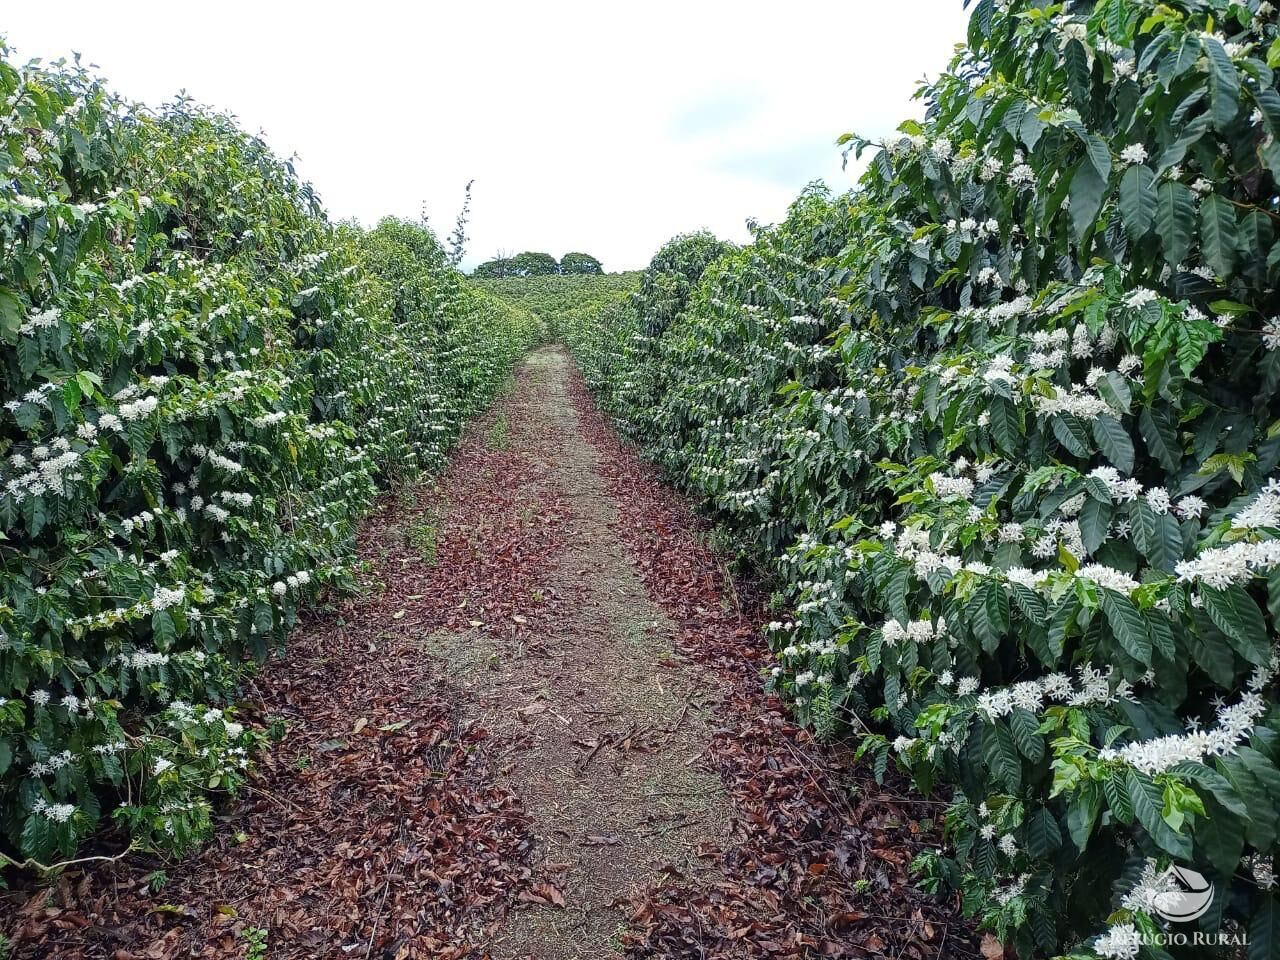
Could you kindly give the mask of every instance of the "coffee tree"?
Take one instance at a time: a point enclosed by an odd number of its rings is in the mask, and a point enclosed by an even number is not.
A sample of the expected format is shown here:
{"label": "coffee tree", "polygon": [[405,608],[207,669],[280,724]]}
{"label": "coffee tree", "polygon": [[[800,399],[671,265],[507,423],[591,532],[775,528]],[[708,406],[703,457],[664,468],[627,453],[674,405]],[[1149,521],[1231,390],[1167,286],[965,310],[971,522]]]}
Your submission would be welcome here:
{"label": "coffee tree", "polygon": [[[940,78],[920,90],[926,117],[881,142],[845,137],[851,155],[873,151],[858,191],[834,200],[810,190],[782,224],[710,267],[676,321],[646,319],[647,303],[570,336],[604,401],[645,440],[649,452],[780,574],[784,611],[768,628],[777,661],[768,680],[822,736],[849,731],[878,770],[897,762],[923,791],[948,790],[947,848],[917,861],[924,883],[959,888],[966,908],[1021,955],[1162,957],[1190,930],[1264,958],[1280,950],[1274,867],[1280,818],[1280,712],[1276,707],[1276,618],[1280,613],[1280,307],[1276,295],[1280,101],[1276,12],[1269,2],[1101,0],[1092,4],[984,0],[974,5],[967,44]],[[1168,920],[1178,896],[1167,867],[1193,868],[1213,885],[1209,910],[1189,925]],[[631,390],[638,374],[601,358],[656,325],[643,376],[669,386],[659,394]]]}
{"label": "coffee tree", "polygon": [[227,706],[248,657],[261,657],[281,642],[302,608],[322,590],[349,586],[355,524],[381,486],[438,465],[465,417],[484,406],[537,329],[533,319],[464,289],[433,236],[420,226],[390,221],[369,233],[328,223],[313,192],[282,162],[228,119],[183,100],[153,112],[120,100],[78,65],[19,66],[0,58],[0,669],[0,861],[70,857],[86,834],[113,819],[140,844],[179,852],[209,832],[211,793],[236,789],[243,781],[256,737]]}

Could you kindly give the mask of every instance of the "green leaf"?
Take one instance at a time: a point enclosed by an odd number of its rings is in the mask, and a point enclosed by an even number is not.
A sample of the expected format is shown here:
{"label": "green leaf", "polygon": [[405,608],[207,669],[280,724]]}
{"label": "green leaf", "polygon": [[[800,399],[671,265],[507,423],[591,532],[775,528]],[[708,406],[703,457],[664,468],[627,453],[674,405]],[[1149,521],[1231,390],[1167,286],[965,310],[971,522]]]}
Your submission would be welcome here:
{"label": "green leaf", "polygon": [[1176,520],[1169,513],[1157,514],[1147,503],[1138,502],[1131,507],[1132,535],[1134,543],[1151,564],[1158,569],[1171,572],[1176,564],[1182,559],[1183,549],[1181,530]]}
{"label": "green leaf", "polygon": [[168,610],[156,610],[151,617],[153,637],[158,650],[165,651],[171,649],[177,638],[177,632],[173,618]]}
{"label": "green leaf", "polygon": [[1163,818],[1163,794],[1160,788],[1149,778],[1133,769],[1128,769],[1126,776],[1126,784],[1133,807],[1135,819],[1146,831],[1158,848],[1175,857],[1185,859],[1191,855],[1191,843],[1189,837],[1174,831]]}
{"label": "green leaf", "polygon": [[998,649],[1009,628],[1009,598],[1003,587],[994,581],[986,580],[975,589],[967,607],[971,628],[985,651],[990,653]]}
{"label": "green leaf", "polygon": [[1108,538],[1110,534],[1111,520],[1113,509],[1110,503],[1104,504],[1092,498],[1086,498],[1079,516],[1080,529],[1085,548],[1092,555]]}
{"label": "green leaf", "polygon": [[1031,856],[1037,859],[1045,859],[1058,849],[1062,842],[1061,830],[1056,819],[1050,810],[1042,807],[1028,818],[1026,828],[1027,833],[1026,846]]}
{"label": "green leaf", "polygon": [[1112,504],[1112,499],[1110,489],[1104,480],[1099,477],[1091,476],[1084,477],[1084,485],[1086,493],[1092,498],[1101,503]]}
{"label": "green leaf", "polygon": [[1166,262],[1175,267],[1185,260],[1192,244],[1195,209],[1193,194],[1189,188],[1179,182],[1170,180],[1160,183],[1157,192],[1156,227],[1161,238]]}
{"label": "green leaf", "polygon": [[1209,81],[1211,108],[1211,116],[1214,127],[1220,131],[1225,130],[1235,118],[1240,108],[1240,91],[1239,76],[1230,57],[1220,43],[1212,37],[1202,36],[1202,45],[1209,64]]}
{"label": "green leaf", "polygon": [[1261,780],[1252,773],[1249,764],[1239,755],[1227,755],[1218,761],[1221,771],[1226,775],[1236,792],[1245,802],[1250,814],[1244,821],[1247,838],[1250,844],[1260,849],[1267,849],[1276,841],[1277,829],[1275,811],[1277,802],[1268,791]]}
{"label": "green leaf", "polygon": [[1006,398],[997,396],[990,399],[989,413],[992,435],[1000,447],[1006,452],[1012,454],[1022,449],[1023,443],[1021,414],[1017,407]]}
{"label": "green leaf", "polygon": [[1247,931],[1248,935],[1247,960],[1277,960],[1280,956],[1280,902],[1274,893],[1263,890],[1257,898],[1257,905],[1249,919]]}
{"label": "green leaf", "polygon": [[17,342],[20,335],[20,329],[24,320],[24,311],[22,302],[12,291],[0,286],[0,338],[9,343]]}
{"label": "green leaf", "polygon": [[1043,625],[1047,616],[1047,605],[1044,598],[1037,592],[1028,587],[1015,583],[1010,583],[1009,588],[1011,597],[1018,608],[1027,619],[1036,624]]}
{"label": "green leaf", "polygon": [[1090,63],[1089,56],[1082,43],[1072,38],[1064,47],[1062,53],[1070,93],[1081,107],[1090,101]]}
{"label": "green leaf", "polygon": [[1121,46],[1130,46],[1131,37],[1131,19],[1132,11],[1127,3],[1116,0],[1111,0],[1107,3],[1106,16],[1106,31],[1109,39]]}
{"label": "green leaf", "polygon": [[1227,876],[1233,873],[1239,864],[1245,841],[1245,829],[1242,816],[1237,816],[1224,809],[1211,798],[1205,798],[1206,816],[1195,824],[1194,837],[1196,845],[1220,874]]}
{"label": "green leaf", "polygon": [[1113,768],[1109,772],[1107,778],[1102,781],[1103,793],[1114,818],[1125,824],[1131,824],[1134,819],[1133,805],[1128,793],[1123,770]]}
{"label": "green leaf", "polygon": [[1266,128],[1273,136],[1280,135],[1280,93],[1268,86],[1256,92],[1254,98],[1257,103],[1263,118]]}
{"label": "green leaf", "polygon": [[1143,666],[1151,666],[1152,641],[1142,614],[1129,598],[1108,589],[1100,589],[1101,605],[1109,625],[1118,642],[1126,652]]}
{"label": "green leaf", "polygon": [[[1188,150],[1205,137],[1210,128],[1210,118],[1208,114],[1202,114],[1180,128],[1178,139],[1160,154],[1157,164],[1157,172],[1162,173],[1183,161]],[[1157,218],[1157,229],[1159,229],[1159,201],[1158,199]],[[1185,44],[1184,50],[1192,45]]]}
{"label": "green leaf", "polygon": [[1069,802],[1066,820],[1069,834],[1078,850],[1085,851],[1102,806],[1102,793],[1096,783],[1085,781]]}
{"label": "green leaf", "polygon": [[983,729],[983,739],[984,759],[994,780],[1008,792],[1017,793],[1021,790],[1021,759],[1015,745],[1012,733],[1005,724],[996,721]]}
{"label": "green leaf", "polygon": [[1280,809],[1280,772],[1270,758],[1251,746],[1242,744],[1235,749],[1235,756],[1245,765],[1249,772],[1265,789],[1271,799],[1274,809]]}
{"label": "green leaf", "polygon": [[1104,454],[1111,465],[1121,472],[1127,474],[1132,472],[1134,465],[1134,447],[1127,432],[1116,418],[1102,414],[1093,421],[1093,434],[1100,450]]}
{"label": "green leaf", "polygon": [[1093,163],[1087,159],[1079,165],[1072,179],[1070,190],[1070,212],[1075,240],[1079,243],[1096,223],[1107,188],[1107,182],[1100,177]]}
{"label": "green leaf", "polygon": [[1231,686],[1236,670],[1236,657],[1227,639],[1212,623],[1203,611],[1195,611],[1195,620],[1198,628],[1192,639],[1192,649],[1195,663],[1219,686],[1226,687]]}
{"label": "green leaf", "polygon": [[1248,816],[1247,806],[1228,780],[1214,769],[1203,764],[1191,761],[1185,761],[1175,765],[1167,771],[1170,775],[1191,781],[1201,787],[1229,812],[1240,817]]}
{"label": "green leaf", "polygon": [[1087,134],[1082,137],[1085,144],[1087,154],[1100,180],[1104,182],[1109,181],[1111,170],[1111,159],[1109,146],[1105,140],[1095,134]]}
{"label": "green leaf", "polygon": [[1209,344],[1221,338],[1221,332],[1211,321],[1184,321],[1177,326],[1177,359],[1184,375],[1189,376],[1197,368],[1204,357]]}
{"label": "green leaf", "polygon": [[1128,232],[1133,239],[1141,239],[1149,232],[1155,220],[1157,201],[1154,172],[1146,165],[1134,164],[1126,170],[1120,181],[1119,202],[1122,219]]}
{"label": "green leaf", "polygon": [[1116,371],[1108,371],[1098,381],[1098,390],[1100,395],[1117,414],[1123,415],[1129,413],[1132,402],[1132,396],[1126,379]]}
{"label": "green leaf", "polygon": [[74,417],[78,412],[82,395],[82,393],[79,382],[73,378],[65,381],[63,385],[62,396],[63,402],[69,414]]}
{"label": "green leaf", "polygon": [[1039,720],[1028,711],[1022,708],[1013,708],[1010,713],[1008,719],[1015,744],[1022,755],[1034,763],[1038,763],[1043,759],[1045,752],[1044,738],[1039,732]]}
{"label": "green leaf", "polygon": [[1161,616],[1152,616],[1146,620],[1148,630],[1152,640],[1153,650],[1166,661],[1172,663],[1178,658],[1178,644],[1169,621]]}
{"label": "green leaf", "polygon": [[1151,408],[1143,408],[1139,414],[1139,427],[1148,451],[1170,473],[1176,473],[1181,467],[1182,455],[1174,428],[1169,425],[1168,418],[1163,409],[1154,412]]}
{"label": "green leaf", "polygon": [[1237,653],[1250,662],[1259,665],[1268,664],[1270,656],[1265,622],[1260,609],[1242,585],[1237,584],[1221,590],[1206,586],[1200,591],[1205,610],[1212,621],[1226,636]]}
{"label": "green leaf", "polygon": [[906,599],[909,580],[909,572],[906,567],[900,565],[894,571],[885,585],[885,596],[891,615],[904,625],[909,622],[910,616]]}
{"label": "green leaf", "polygon": [[1231,276],[1235,266],[1235,254],[1237,242],[1236,213],[1230,202],[1217,194],[1212,194],[1201,200],[1201,235],[1203,256],[1219,277]]}
{"label": "green leaf", "polygon": [[1087,457],[1091,455],[1093,447],[1089,433],[1080,419],[1069,413],[1058,413],[1053,416],[1051,420],[1052,429],[1055,436],[1069,452],[1078,457]]}

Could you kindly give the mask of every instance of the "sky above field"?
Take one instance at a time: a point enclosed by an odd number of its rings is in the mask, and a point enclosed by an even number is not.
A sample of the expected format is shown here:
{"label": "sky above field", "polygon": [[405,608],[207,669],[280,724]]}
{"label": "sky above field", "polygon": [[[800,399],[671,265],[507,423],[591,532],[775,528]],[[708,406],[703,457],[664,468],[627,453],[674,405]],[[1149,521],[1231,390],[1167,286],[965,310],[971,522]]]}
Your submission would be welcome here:
{"label": "sky above field", "polygon": [[466,266],[502,252],[585,250],[614,270],[640,268],[672,234],[706,227],[726,239],[746,240],[745,220],[778,221],[803,185],[819,177],[838,190],[854,182],[833,141],[846,130],[879,136],[922,109],[911,97],[920,78],[937,76],[964,35],[967,18],[960,0],[780,2],[513,3],[311,3],[227,0],[198,4],[64,0],[56,4],[20,4],[6,10],[0,28],[21,60],[83,54],[122,95],[155,105],[182,91],[236,116],[282,155],[297,155],[299,172],[314,183],[333,216],[372,223],[387,213],[412,218],[425,210],[440,235],[450,232],[468,180],[475,179]]}

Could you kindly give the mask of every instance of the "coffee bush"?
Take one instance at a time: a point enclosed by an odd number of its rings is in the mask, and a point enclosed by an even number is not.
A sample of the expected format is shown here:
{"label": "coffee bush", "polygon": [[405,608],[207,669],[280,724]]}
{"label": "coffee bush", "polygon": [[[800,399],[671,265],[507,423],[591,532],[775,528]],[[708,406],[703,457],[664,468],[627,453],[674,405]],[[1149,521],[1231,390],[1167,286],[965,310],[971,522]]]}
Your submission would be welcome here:
{"label": "coffee bush", "polygon": [[390,220],[371,231],[329,223],[309,185],[231,120],[183,100],[153,111],[122,101],[77,64],[19,66],[0,58],[0,767],[0,861],[71,857],[82,839],[113,820],[139,844],[180,852],[209,832],[210,795],[242,784],[256,737],[227,706],[248,657],[261,657],[280,644],[304,607],[326,589],[349,587],[355,525],[382,486],[441,465],[464,420],[486,404],[539,329],[533,318],[467,289],[432,235],[422,226]]}
{"label": "coffee bush", "polygon": [[[684,309],[635,355],[646,369],[614,362],[654,327],[645,298],[567,334],[595,390],[671,476],[695,494],[778,574],[782,611],[768,629],[776,661],[767,680],[821,736],[849,733],[879,771],[896,762],[923,791],[945,791],[947,847],[916,862],[923,883],[959,890],[965,908],[1021,956],[1280,955],[1280,907],[1273,878],[1280,824],[1280,714],[1276,701],[1276,619],[1280,614],[1280,244],[1280,88],[1276,11],[1270,2],[1102,0],[1076,3],[982,0],[974,5],[967,42],[940,79],[920,89],[926,116],[879,143],[849,135],[845,149],[871,158],[857,191],[837,198],[809,189],[782,223],[709,267]],[[1203,916],[1174,923],[1174,865],[1204,875],[1214,894]],[[664,383],[662,392],[634,391],[635,382]]]}

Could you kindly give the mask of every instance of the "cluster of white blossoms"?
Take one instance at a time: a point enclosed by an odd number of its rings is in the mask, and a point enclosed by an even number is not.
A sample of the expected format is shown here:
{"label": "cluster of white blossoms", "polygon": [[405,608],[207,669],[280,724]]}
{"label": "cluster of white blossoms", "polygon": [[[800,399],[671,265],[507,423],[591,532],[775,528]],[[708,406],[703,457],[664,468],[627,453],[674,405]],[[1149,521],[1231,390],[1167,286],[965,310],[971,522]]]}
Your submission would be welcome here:
{"label": "cluster of white blossoms", "polygon": [[288,415],[285,411],[277,411],[255,417],[250,418],[250,422],[256,427],[261,428],[277,424],[285,420]]}
{"label": "cluster of white blossoms", "polygon": [[39,330],[50,329],[56,326],[61,316],[61,312],[58,308],[54,307],[43,310],[32,310],[25,321],[19,328],[19,332],[24,335],[29,336],[36,334]]}
{"label": "cluster of white blossoms", "polygon": [[966,500],[971,499],[974,493],[975,485],[973,480],[963,476],[948,476],[940,472],[933,472],[928,478],[935,494],[940,498],[959,497]]}
{"label": "cluster of white blossoms", "polygon": [[918,577],[925,579],[935,572],[942,571],[952,572],[964,568],[964,562],[959,556],[947,553],[940,553],[933,549],[930,542],[930,531],[922,526],[903,527],[894,544],[895,552],[902,558],[911,562]]}
{"label": "cluster of white blossoms", "polygon": [[[980,681],[975,677],[963,677],[957,682],[950,669],[945,671],[937,678],[940,687],[949,688],[954,682],[956,699],[978,694],[973,710],[988,720],[996,720],[1007,716],[1017,707],[1038,716],[1048,704],[1057,703],[1078,708],[1111,705],[1123,700],[1136,701],[1133,685],[1123,678],[1116,679],[1114,666],[1101,669],[1085,663],[1077,669],[1078,676],[1074,678],[1064,673],[1054,673],[1034,680],[1022,681],[1009,686],[980,692]],[[945,730],[937,734],[922,733],[914,737],[899,735],[891,745],[898,754],[905,754],[918,743],[926,744],[925,756],[931,761],[939,749],[959,752],[964,740]]]}
{"label": "cluster of white blossoms", "polygon": [[1044,533],[1036,539],[1031,548],[1032,555],[1038,559],[1047,559],[1057,555],[1060,545],[1076,557],[1084,557],[1087,553],[1083,540],[1083,536],[1078,520],[1057,517],[1045,522]]}
{"label": "cluster of white blossoms", "polygon": [[1121,899],[1121,906],[1128,911],[1152,914],[1176,905],[1181,892],[1173,878],[1165,871],[1159,870],[1157,862],[1153,859],[1148,858],[1138,881]]}
{"label": "cluster of white blossoms", "polygon": [[1233,516],[1230,526],[1235,530],[1280,529],[1280,480],[1271,479],[1251,502]]}
{"label": "cluster of white blossoms", "polygon": [[106,629],[130,621],[149,616],[156,612],[182,605],[188,600],[187,589],[180,584],[173,587],[155,586],[151,599],[144,599],[126,607],[120,607],[78,618],[69,618],[66,622],[68,626],[78,626],[93,630]]}
{"label": "cluster of white blossoms", "polygon": [[[1182,892],[1167,871],[1160,870],[1156,861],[1149,858],[1145,863],[1138,881],[1121,898],[1121,907],[1132,913],[1142,913],[1148,916],[1159,915],[1165,910],[1178,905]],[[1138,955],[1143,939],[1132,922],[1124,922],[1111,925],[1106,932],[1095,939],[1093,949],[1096,954],[1110,960],[1131,960]]]}
{"label": "cluster of white blossoms", "polygon": [[[119,525],[123,533],[128,534],[132,533],[136,530],[143,530],[156,519],[156,515],[149,510],[144,510],[132,517],[127,517],[120,520]],[[111,519],[102,514],[101,519],[107,522]]]}
{"label": "cluster of white blossoms", "polygon": [[[81,453],[66,448],[56,453],[44,445],[35,447],[32,453],[36,461],[33,469],[9,480],[5,486],[5,492],[17,503],[23,502],[28,496],[37,497],[50,494],[62,497],[67,495],[68,483],[83,479],[83,475],[77,468],[83,458]],[[12,466],[19,467],[27,461],[16,453],[9,459]],[[58,442],[70,446],[64,437]]]}
{"label": "cluster of white blossoms", "polygon": [[284,597],[290,590],[294,590],[311,582],[311,574],[305,570],[301,570],[271,584],[271,593],[277,597]]}
{"label": "cluster of white blossoms", "polygon": [[[1121,898],[1121,907],[1132,913],[1141,913],[1149,917],[1162,916],[1167,911],[1177,911],[1184,893],[1169,870],[1160,868],[1156,860],[1149,858],[1145,861],[1139,880]],[[1117,960],[1131,960],[1136,957],[1143,942],[1133,923],[1125,922],[1112,925],[1094,941],[1093,950],[1100,956]],[[1245,859],[1259,887],[1264,890],[1273,888],[1275,881],[1274,870],[1269,858],[1255,855]]]}
{"label": "cluster of white blossoms", "polygon": [[136,650],[129,653],[122,652],[116,656],[115,661],[136,670],[147,669],[153,669],[167,664],[170,658],[170,654],[153,651]]}
{"label": "cluster of white blossoms", "polygon": [[77,811],[77,807],[73,804],[50,804],[42,797],[37,797],[32,806],[32,811],[56,823],[67,823]]}
{"label": "cluster of white blossoms", "polygon": [[879,628],[884,646],[893,647],[904,641],[915,643],[922,643],[937,639],[946,639],[947,635],[945,619],[940,617],[936,625],[927,619],[911,621],[905,627],[895,619],[889,619]]}
{"label": "cluster of white blossoms", "polygon": [[1109,466],[1100,466],[1089,472],[1088,477],[1100,480],[1104,483],[1111,498],[1114,503],[1128,503],[1135,502],[1142,494],[1143,488],[1141,482],[1135,479],[1122,477],[1116,468]]}
{"label": "cluster of white blossoms", "polygon": [[126,423],[144,419],[156,411],[159,405],[159,399],[154,396],[148,396],[120,404],[118,408],[118,416]]}
{"label": "cluster of white blossoms", "polygon": [[984,692],[979,695],[976,707],[988,720],[1006,716],[1015,708],[1024,709],[1034,714],[1042,711],[1046,702],[1059,703],[1074,707],[1081,707],[1114,704],[1122,699],[1135,700],[1132,685],[1124,679],[1114,681],[1115,669],[1109,666],[1104,670],[1085,663],[1077,669],[1078,678],[1074,679],[1065,673],[1056,673],[1034,680],[1022,681],[1007,687]]}
{"label": "cluster of white blossoms", "polygon": [[945,228],[948,233],[957,233],[966,239],[984,240],[990,237],[1000,235],[1000,224],[996,219],[990,218],[981,223],[972,218],[967,218],[958,222],[954,219],[949,220]]}
{"label": "cluster of white blossoms", "polygon": [[1096,939],[1092,947],[1098,955],[1115,960],[1131,960],[1137,956],[1143,943],[1142,936],[1132,922],[1112,925],[1107,932]]}
{"label": "cluster of white blossoms", "polygon": [[1225,589],[1235,584],[1246,583],[1256,575],[1266,573],[1280,565],[1280,540],[1268,540],[1257,542],[1240,541],[1225,547],[1217,547],[1206,549],[1193,559],[1179,562],[1174,569],[1180,581],[1188,583],[1199,583],[1215,589]]}
{"label": "cluster of white blossoms", "polygon": [[1031,878],[1031,874],[1024,873],[1019,875],[1006,885],[998,886],[993,893],[994,900],[1002,906],[1006,906],[1024,893],[1027,885]]}
{"label": "cluster of white blossoms", "polygon": [[728,491],[721,499],[726,508],[742,512],[750,512],[759,506],[768,502],[769,492],[768,486],[760,486],[752,489]]}
{"label": "cluster of white blossoms", "polygon": [[1123,148],[1120,154],[1120,161],[1126,165],[1143,164],[1148,158],[1148,152],[1145,146],[1140,143],[1134,143]]}
{"label": "cluster of white blossoms", "polygon": [[191,448],[191,452],[197,457],[212,465],[229,473],[238,474],[244,470],[243,465],[224,456],[198,443]]}
{"label": "cluster of white blossoms", "polygon": [[74,760],[74,756],[70,750],[65,750],[59,753],[51,755],[45,761],[32,762],[29,767],[29,773],[32,777],[37,778],[53,775],[59,770],[72,764]]}
{"label": "cluster of white blossoms", "polygon": [[979,286],[1005,286],[1004,281],[998,269],[992,266],[987,266],[980,269],[977,274],[976,281]]}
{"label": "cluster of white blossoms", "polygon": [[[1211,588],[1222,589],[1251,580],[1256,575],[1265,574],[1280,565],[1280,539],[1263,540],[1239,540],[1233,543],[1204,550],[1195,557],[1178,563],[1174,568],[1179,581],[1186,583],[1199,583]],[[1272,478],[1255,497],[1232,517],[1230,523],[1232,530],[1244,533],[1280,529],[1280,480]],[[1204,502],[1195,497],[1197,507],[1204,509]]]}
{"label": "cluster of white blossoms", "polygon": [[1204,763],[1206,758],[1229,755],[1250,737],[1258,722],[1267,711],[1269,705],[1261,692],[1280,670],[1280,653],[1274,650],[1268,665],[1256,667],[1240,700],[1233,704],[1219,707],[1212,727],[1202,730],[1195,726],[1185,734],[1176,734],[1128,744],[1118,748],[1104,748],[1098,755],[1103,760],[1121,760],[1149,775],[1163,772],[1182,762]]}

